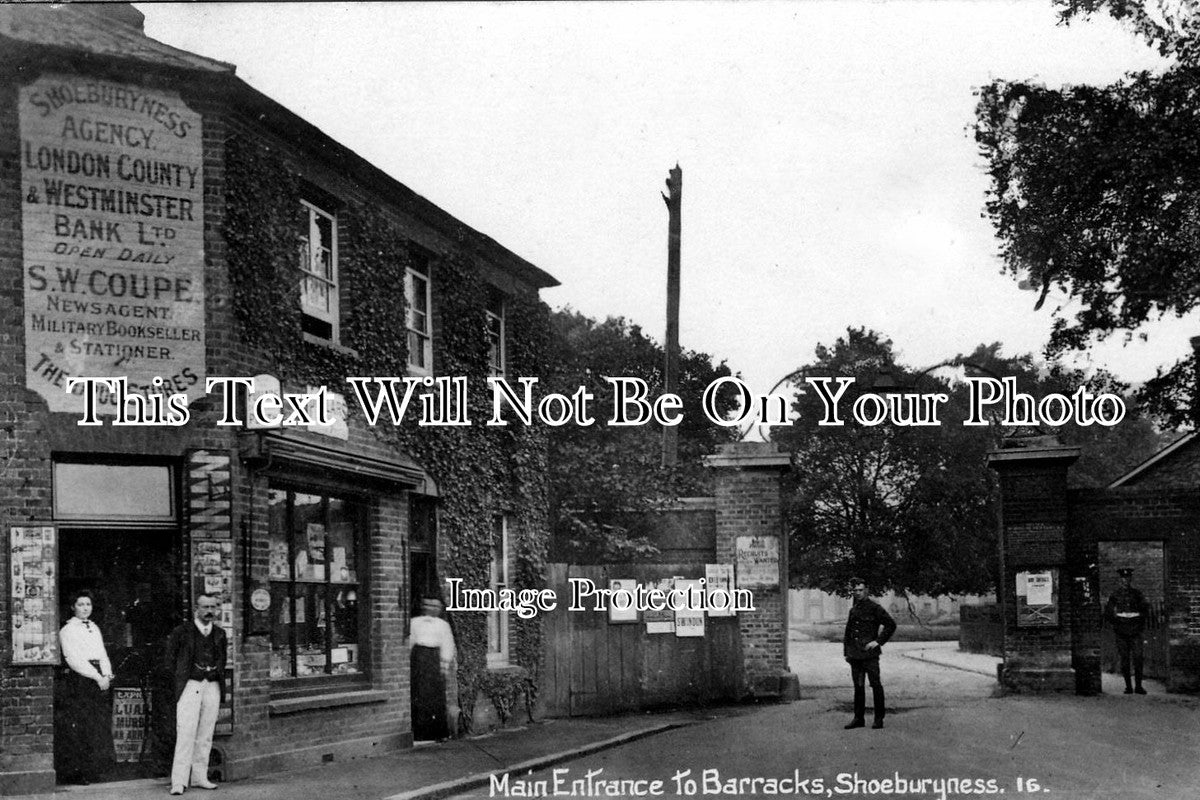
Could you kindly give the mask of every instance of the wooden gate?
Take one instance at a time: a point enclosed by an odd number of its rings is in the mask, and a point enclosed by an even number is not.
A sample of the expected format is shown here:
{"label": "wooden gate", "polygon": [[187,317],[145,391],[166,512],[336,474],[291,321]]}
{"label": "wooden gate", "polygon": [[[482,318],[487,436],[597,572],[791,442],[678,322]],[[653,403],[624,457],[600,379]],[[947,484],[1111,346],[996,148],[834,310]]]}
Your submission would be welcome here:
{"label": "wooden gate", "polygon": [[647,634],[645,622],[610,623],[605,612],[566,610],[570,602],[570,578],[589,578],[599,587],[607,587],[609,579],[634,579],[644,584],[667,577],[699,578],[696,565],[678,568],[668,565],[574,566],[551,564],[548,573],[548,587],[555,590],[559,601],[556,611],[544,613],[545,659],[542,688],[547,714],[554,716],[598,715],[665,705],[694,705],[739,698],[743,684],[741,643],[736,617],[705,619],[705,637],[686,638],[668,634]]}

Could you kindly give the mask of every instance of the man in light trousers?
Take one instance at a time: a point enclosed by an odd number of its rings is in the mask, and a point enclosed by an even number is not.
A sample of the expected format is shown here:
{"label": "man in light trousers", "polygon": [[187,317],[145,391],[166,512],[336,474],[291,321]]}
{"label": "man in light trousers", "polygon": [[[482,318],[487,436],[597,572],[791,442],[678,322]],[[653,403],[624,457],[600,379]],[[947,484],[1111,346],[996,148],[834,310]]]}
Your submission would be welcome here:
{"label": "man in light trousers", "polygon": [[209,595],[201,595],[196,598],[194,619],[177,626],[168,637],[167,657],[173,669],[176,700],[176,742],[171,777],[170,795],[181,795],[189,785],[206,789],[216,789],[217,785],[208,779],[208,767],[214,730],[220,704],[224,698],[224,677],[227,660],[227,639],[225,631],[214,623],[218,613],[217,599]]}

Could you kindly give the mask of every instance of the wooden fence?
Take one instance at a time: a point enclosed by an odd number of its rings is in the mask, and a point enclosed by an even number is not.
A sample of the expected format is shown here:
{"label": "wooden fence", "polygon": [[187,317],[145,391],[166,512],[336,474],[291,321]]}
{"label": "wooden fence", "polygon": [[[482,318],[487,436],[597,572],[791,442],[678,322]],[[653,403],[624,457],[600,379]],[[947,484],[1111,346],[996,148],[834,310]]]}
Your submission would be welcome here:
{"label": "wooden fence", "polygon": [[702,578],[703,565],[631,565],[585,566],[551,564],[548,573],[548,587],[555,590],[560,603],[555,611],[543,613],[546,657],[541,688],[548,716],[598,715],[668,705],[696,705],[739,698],[743,687],[741,641],[736,617],[705,619],[705,636],[690,638],[666,634],[647,634],[645,622],[610,623],[605,612],[566,610],[570,600],[569,578],[589,578],[599,587],[607,587],[609,579],[634,579],[646,584],[667,577]]}

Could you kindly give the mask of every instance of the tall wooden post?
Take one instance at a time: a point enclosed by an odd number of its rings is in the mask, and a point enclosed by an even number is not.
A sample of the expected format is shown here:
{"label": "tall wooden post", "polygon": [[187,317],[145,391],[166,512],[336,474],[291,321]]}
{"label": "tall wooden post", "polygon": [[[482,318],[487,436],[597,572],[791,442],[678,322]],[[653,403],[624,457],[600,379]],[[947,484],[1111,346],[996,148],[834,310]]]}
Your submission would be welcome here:
{"label": "tall wooden post", "polygon": [[[664,393],[678,393],[679,352],[680,268],[682,172],[678,164],[669,173],[666,183],[669,193],[663,195],[669,214],[668,241],[667,302],[664,380]],[[677,461],[678,431],[675,426],[664,426],[662,436],[662,464],[664,468],[674,467]]]}

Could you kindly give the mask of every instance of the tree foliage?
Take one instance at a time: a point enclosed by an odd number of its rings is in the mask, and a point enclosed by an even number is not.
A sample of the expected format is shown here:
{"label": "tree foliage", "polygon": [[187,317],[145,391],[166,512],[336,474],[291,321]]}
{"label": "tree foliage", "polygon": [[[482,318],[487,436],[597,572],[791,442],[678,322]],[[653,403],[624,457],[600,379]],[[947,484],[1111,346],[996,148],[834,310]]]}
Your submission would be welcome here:
{"label": "tree foliage", "polygon": [[[874,390],[881,373],[889,373],[895,382],[917,394],[946,393],[950,399],[940,408],[938,426],[906,427],[888,422],[867,428],[850,420],[840,427],[819,425],[823,407],[814,390],[796,396],[796,422],[773,435],[793,453],[795,466],[789,506],[791,584],[841,591],[850,575],[862,576],[873,591],[891,590],[932,595],[983,592],[994,586],[997,571],[996,482],[986,463],[986,452],[999,444],[999,435],[1016,432],[996,425],[985,427],[962,426],[968,404],[963,373],[1014,377],[1018,389],[1039,399],[1049,392],[1072,393],[1082,384],[1095,391],[1122,389],[1107,374],[1087,378],[1077,371],[1044,366],[1028,355],[1005,357],[999,344],[982,345],[969,354],[953,356],[941,364],[918,370],[899,364],[891,341],[875,331],[852,327],[831,346],[818,345],[814,360],[799,368],[800,375],[856,378],[841,402],[846,409],[862,393]],[[1102,485],[1146,457],[1158,444],[1151,425],[1135,415],[1114,428],[1069,426],[1047,431],[1086,448],[1072,476],[1076,485]]]}
{"label": "tree foliage", "polygon": [[[664,349],[637,326],[620,317],[599,322],[570,309],[553,312],[547,390],[571,396],[581,386],[596,397],[590,404],[596,423],[587,427],[569,424],[549,429],[549,460],[551,524],[554,537],[553,559],[582,563],[634,559],[654,551],[644,514],[664,501],[708,492],[707,476],[701,464],[701,456],[713,452],[717,444],[731,440],[736,431],[710,422],[701,411],[700,398],[710,383],[732,373],[724,363],[715,364],[707,354],[685,350],[680,355],[679,393],[684,405],[679,432],[678,468],[661,468],[661,426],[654,423],[627,427],[607,425],[613,409],[613,391],[605,377],[633,377],[646,381],[651,399],[663,393]],[[732,391],[722,392],[717,405],[723,414],[737,408]]]}
{"label": "tree foliage", "polygon": [[[975,134],[992,180],[985,206],[999,237],[1005,270],[1041,289],[1038,307],[1056,290],[1067,297],[1055,310],[1056,321],[1045,354],[1053,359],[1067,351],[1086,349],[1092,341],[1120,333],[1132,339],[1144,324],[1167,315],[1182,316],[1195,309],[1200,298],[1200,74],[1196,66],[1196,15],[1157,13],[1155,4],[1118,0],[1073,0],[1058,3],[1065,19],[1101,10],[1132,22],[1136,29],[1163,52],[1180,58],[1180,64],[1161,75],[1141,72],[1106,87],[1076,86],[1052,88],[1021,81],[997,80],[980,91]],[[1158,376],[1140,389],[1138,397],[1161,421],[1173,426],[1186,423],[1193,398],[1194,359],[1160,367]]]}
{"label": "tree foliage", "polygon": [[1200,55],[1200,20],[1194,0],[1091,0],[1053,0],[1063,21],[1068,23],[1077,17],[1088,17],[1097,12],[1105,13],[1127,24],[1140,36],[1157,49],[1164,56],[1176,58],[1182,63],[1195,63]]}

